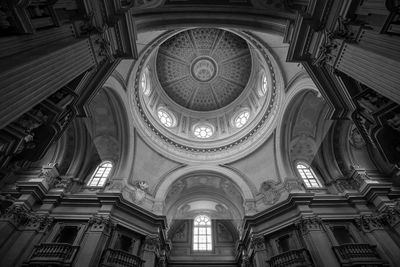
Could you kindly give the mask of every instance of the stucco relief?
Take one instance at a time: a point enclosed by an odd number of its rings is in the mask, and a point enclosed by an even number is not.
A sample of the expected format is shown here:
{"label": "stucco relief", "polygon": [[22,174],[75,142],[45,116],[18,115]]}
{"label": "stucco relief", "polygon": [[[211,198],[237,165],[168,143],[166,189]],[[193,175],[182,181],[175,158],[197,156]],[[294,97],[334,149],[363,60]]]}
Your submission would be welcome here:
{"label": "stucco relief", "polygon": [[350,132],[349,137],[349,141],[350,145],[357,149],[361,149],[365,147],[366,144],[361,134],[357,128],[353,125],[352,129]]}
{"label": "stucco relief", "polygon": [[305,134],[301,134],[301,135],[293,139],[290,143],[290,156],[292,161],[299,160],[304,160],[308,162],[312,161],[316,152],[316,147],[315,140],[309,136]]}
{"label": "stucco relief", "polygon": [[279,199],[281,195],[280,191],[277,188],[276,182],[272,180],[268,180],[264,182],[263,182],[260,187],[259,193],[263,196],[263,200],[264,204],[270,205],[276,203]]}
{"label": "stucco relief", "polygon": [[105,159],[110,159],[116,162],[119,158],[120,149],[119,144],[116,139],[108,135],[100,135],[95,138],[94,141],[95,146],[100,157],[100,158]]}

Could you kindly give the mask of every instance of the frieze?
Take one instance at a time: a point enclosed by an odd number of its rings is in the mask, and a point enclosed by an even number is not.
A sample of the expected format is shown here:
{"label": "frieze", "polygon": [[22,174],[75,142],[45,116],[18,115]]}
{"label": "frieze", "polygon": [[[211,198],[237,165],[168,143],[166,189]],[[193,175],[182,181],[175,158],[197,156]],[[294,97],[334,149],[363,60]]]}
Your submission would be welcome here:
{"label": "frieze", "polygon": [[36,214],[28,210],[24,207],[20,205],[13,205],[6,210],[4,214],[1,215],[1,219],[10,220],[14,222],[16,226],[23,226],[29,229],[33,229],[41,231],[45,230],[53,223],[53,218],[46,214]]}
{"label": "frieze", "polygon": [[374,230],[383,229],[383,223],[384,221],[382,217],[381,216],[369,215],[363,215],[354,219],[355,223],[355,224],[359,230],[366,232],[370,232]]}
{"label": "frieze", "polygon": [[94,215],[89,219],[88,223],[90,227],[91,225],[91,231],[102,231],[105,229],[107,230],[113,227],[114,225],[109,216],[95,215]]}

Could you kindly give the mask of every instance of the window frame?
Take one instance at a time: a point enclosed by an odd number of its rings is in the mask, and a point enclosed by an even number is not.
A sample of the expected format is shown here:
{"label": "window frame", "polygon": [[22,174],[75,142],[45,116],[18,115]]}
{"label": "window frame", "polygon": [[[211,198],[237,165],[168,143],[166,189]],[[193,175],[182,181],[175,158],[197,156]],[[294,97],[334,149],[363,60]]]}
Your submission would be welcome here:
{"label": "window frame", "polygon": [[[307,189],[323,189],[324,187],[320,180],[320,179],[316,174],[312,167],[307,162],[303,161],[296,161],[295,164],[295,169],[298,176],[300,178]],[[307,177],[307,175],[305,172],[304,174],[306,177],[303,177],[298,167],[300,165],[302,165],[306,168],[301,168],[307,170],[311,173],[313,177],[311,178]],[[318,186],[314,186],[312,185],[313,183],[309,181],[311,180],[315,180],[315,181]],[[307,184],[307,183],[311,185],[310,186],[308,185]]]}
{"label": "window frame", "polygon": [[[196,216],[193,220],[192,235],[191,250],[195,253],[212,253],[214,250],[214,242],[213,235],[214,237],[213,229],[213,225],[212,220],[210,216],[203,214],[201,214]],[[200,225],[196,225],[196,219],[202,216],[207,217],[209,221],[209,225],[202,226]],[[195,249],[195,239],[196,235],[197,237],[204,236],[206,237],[206,241],[205,243],[197,242],[197,249]],[[196,229],[197,227],[199,230],[200,233],[200,228],[204,228],[207,230],[206,231],[205,235],[196,234]],[[206,244],[206,249],[201,249],[198,247],[202,244]],[[210,237],[210,241],[207,241],[208,237]]]}
{"label": "window frame", "polygon": [[[162,126],[169,129],[173,128],[177,126],[177,120],[174,113],[167,108],[168,107],[162,106],[157,109],[156,114],[158,120]],[[171,125],[169,126],[168,126],[162,122],[162,121],[159,114],[160,112],[164,113],[169,117],[171,121]]]}
{"label": "window frame", "polygon": [[50,231],[49,235],[46,239],[46,243],[57,243],[53,241],[55,240],[55,239],[65,226],[66,227],[77,227],[78,231],[72,244],[70,245],[74,246],[78,246],[82,240],[85,230],[86,232],[87,226],[85,223],[73,222],[57,222]]}
{"label": "window frame", "polygon": [[[114,163],[113,162],[109,160],[106,160],[97,165],[86,185],[87,188],[102,188],[106,186],[107,181],[111,175],[113,171],[114,167]],[[111,164],[111,167],[105,167],[107,171],[107,168],[111,168],[110,169],[106,177],[101,176],[98,181],[96,186],[91,184],[100,168],[101,168],[103,167],[101,166],[106,164]],[[104,179],[104,182],[101,184],[103,185],[99,185],[102,179]],[[104,173],[103,171],[103,173],[102,176]]]}
{"label": "window frame", "polygon": [[363,238],[360,234],[356,227],[352,222],[339,221],[337,222],[327,222],[326,224],[327,234],[331,242],[334,246],[340,246],[344,244],[339,244],[339,243],[334,234],[332,228],[337,227],[342,227],[346,228],[349,233],[354,241],[354,244],[363,243],[368,243],[368,241]]}

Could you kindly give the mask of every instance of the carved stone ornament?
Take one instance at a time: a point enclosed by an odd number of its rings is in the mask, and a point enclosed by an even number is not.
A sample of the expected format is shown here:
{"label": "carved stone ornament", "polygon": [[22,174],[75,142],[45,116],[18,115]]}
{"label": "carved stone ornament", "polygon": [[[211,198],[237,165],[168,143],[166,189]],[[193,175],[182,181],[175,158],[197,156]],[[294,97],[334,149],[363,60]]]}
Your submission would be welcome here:
{"label": "carved stone ornament", "polygon": [[387,209],[384,210],[380,216],[380,217],[390,225],[393,226],[400,222],[400,201],[399,199],[395,201],[395,205],[387,208]]}
{"label": "carved stone ornament", "polygon": [[131,200],[132,201],[137,204],[142,204],[144,201],[148,192],[148,187],[149,187],[147,182],[142,180],[135,180],[137,181],[133,181],[133,187],[132,189],[127,187],[124,188],[127,194],[126,194]]}
{"label": "carved stone ornament", "polygon": [[295,191],[305,191],[301,181],[297,178],[287,178],[284,183],[283,188],[285,190],[290,193],[290,192]]}
{"label": "carved stone ornament", "polygon": [[355,218],[355,223],[358,229],[363,231],[365,232],[369,232],[380,229],[383,229],[383,223],[384,221],[382,217],[381,216],[367,215],[362,215],[362,216]]}
{"label": "carved stone ornament", "polygon": [[30,215],[29,218],[28,223],[27,221],[26,226],[27,228],[36,229],[40,231],[47,230],[49,226],[53,223],[54,220],[55,219],[46,214],[44,215],[39,215],[35,214],[37,215]]}
{"label": "carved stone ornament", "polygon": [[48,163],[48,164],[43,166],[41,170],[39,177],[43,177],[47,183],[47,184],[52,185],[56,181],[54,180],[60,176],[57,163]]}
{"label": "carved stone ornament", "polygon": [[264,236],[258,235],[253,235],[251,238],[251,248],[252,248],[257,251],[264,250],[266,249],[265,239]]}
{"label": "carved stone ornament", "polygon": [[341,17],[338,17],[337,22],[337,26],[334,31],[330,31],[324,30],[324,41],[320,46],[318,54],[314,60],[312,64],[318,66],[322,66],[329,61],[332,60],[332,51],[336,49],[340,44],[336,39],[349,40],[347,39],[353,38],[353,33],[350,31],[348,26],[349,20],[346,20]]}
{"label": "carved stone ornament", "polygon": [[1,215],[1,219],[6,220],[10,220],[16,224],[14,225],[21,226],[25,226],[25,227],[41,231],[47,229],[47,227],[51,225],[54,220],[46,214],[42,215],[43,214],[36,214],[32,212],[27,210],[27,209],[20,205],[13,205],[6,210],[4,214]]}
{"label": "carved stone ornament", "polygon": [[161,244],[160,238],[157,236],[146,236],[145,241],[145,250],[155,252],[155,253],[158,252],[159,249]]}
{"label": "carved stone ornament", "polygon": [[314,215],[315,216],[304,217],[300,218],[298,222],[295,223],[295,224],[302,233],[302,234],[306,234],[310,232],[311,231],[318,231],[323,230],[323,223],[321,219],[318,216]]}
{"label": "carved stone ornament", "polygon": [[263,196],[263,202],[267,205],[271,205],[277,202],[279,199],[281,195],[280,190],[277,189],[275,181],[271,180],[266,180],[268,181],[263,182],[260,187],[260,194],[264,195]]}
{"label": "carved stone ornament", "polygon": [[349,138],[349,142],[351,146],[357,149],[361,149],[365,147],[366,144],[361,134],[358,129],[354,126],[350,133]]}
{"label": "carved stone ornament", "polygon": [[21,224],[25,224],[29,219],[30,217],[29,212],[27,209],[20,205],[12,205],[12,206],[6,209],[5,213],[2,214],[1,217],[2,220],[9,220],[13,222],[17,225]]}
{"label": "carved stone ornament", "polygon": [[353,179],[351,178],[345,178],[343,179],[338,179],[332,182],[334,184],[336,184],[337,188],[340,192],[343,192],[349,190],[356,190],[356,192],[359,188],[359,183]]}
{"label": "carved stone ornament", "polygon": [[109,216],[93,215],[89,220],[89,222],[88,222],[91,227],[91,230],[94,231],[103,231],[104,229],[108,229],[112,227],[113,227],[114,224],[112,222]]}

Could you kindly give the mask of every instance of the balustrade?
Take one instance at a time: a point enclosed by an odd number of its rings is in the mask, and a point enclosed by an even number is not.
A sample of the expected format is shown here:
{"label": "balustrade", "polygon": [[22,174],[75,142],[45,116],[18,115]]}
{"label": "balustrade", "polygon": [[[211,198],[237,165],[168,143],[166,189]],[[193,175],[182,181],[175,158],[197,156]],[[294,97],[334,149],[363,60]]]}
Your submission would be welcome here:
{"label": "balustrade", "polygon": [[27,265],[33,265],[40,264],[44,265],[59,264],[65,266],[71,266],[74,258],[80,246],[75,246],[70,244],[64,243],[43,243],[35,247]]}
{"label": "balustrade", "polygon": [[367,244],[344,244],[339,246],[333,246],[334,251],[338,258],[342,266],[353,266],[357,265],[364,263],[372,263],[376,266],[386,266],[386,264],[380,257],[376,250],[376,246],[371,245]]}
{"label": "balustrade", "polygon": [[107,266],[136,267],[140,267],[142,266],[144,262],[141,258],[126,252],[120,250],[108,249],[107,248],[102,265],[103,266]]}
{"label": "balustrade", "polygon": [[270,267],[286,267],[307,266],[314,266],[309,255],[308,251],[305,249],[299,249],[297,250],[291,250],[287,252],[277,255],[273,257],[269,260],[267,262],[269,263]]}

